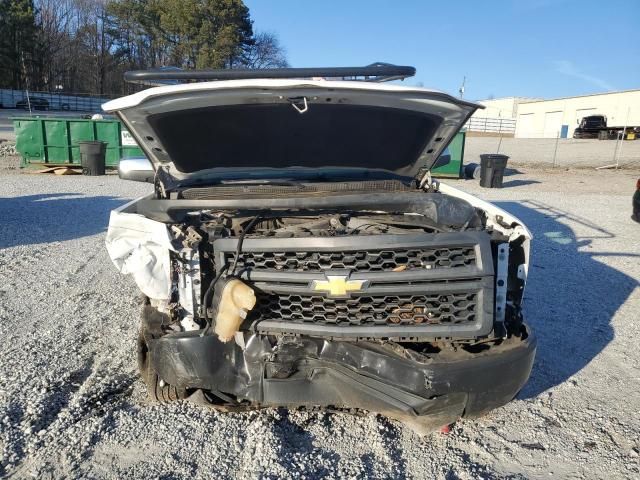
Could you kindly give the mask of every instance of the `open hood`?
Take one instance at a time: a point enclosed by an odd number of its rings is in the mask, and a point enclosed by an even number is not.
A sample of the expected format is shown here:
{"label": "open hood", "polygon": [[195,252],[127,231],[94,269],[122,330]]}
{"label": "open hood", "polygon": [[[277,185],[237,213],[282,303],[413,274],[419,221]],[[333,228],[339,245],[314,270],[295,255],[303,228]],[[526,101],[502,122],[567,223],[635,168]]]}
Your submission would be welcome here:
{"label": "open hood", "polygon": [[251,79],[193,83],[152,88],[104,104],[103,109],[119,116],[157,170],[163,166],[164,173],[178,181],[222,171],[248,171],[254,179],[261,169],[282,169],[295,167],[333,170],[364,169],[371,178],[378,173],[421,178],[433,165],[450,141],[476,109],[482,107],[437,91],[386,84],[350,81]]}

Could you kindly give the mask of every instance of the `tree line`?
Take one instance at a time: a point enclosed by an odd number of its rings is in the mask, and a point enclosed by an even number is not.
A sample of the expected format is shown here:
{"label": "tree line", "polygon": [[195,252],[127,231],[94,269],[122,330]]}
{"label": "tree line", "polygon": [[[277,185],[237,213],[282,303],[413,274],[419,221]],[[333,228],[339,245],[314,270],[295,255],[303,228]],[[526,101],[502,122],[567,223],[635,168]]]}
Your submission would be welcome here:
{"label": "tree line", "polygon": [[270,32],[254,32],[248,7],[240,0],[0,0],[0,88],[6,88],[111,95],[130,93],[136,87],[123,82],[123,73],[128,70],[165,67],[194,68],[263,68],[288,66],[285,53],[276,35]]}

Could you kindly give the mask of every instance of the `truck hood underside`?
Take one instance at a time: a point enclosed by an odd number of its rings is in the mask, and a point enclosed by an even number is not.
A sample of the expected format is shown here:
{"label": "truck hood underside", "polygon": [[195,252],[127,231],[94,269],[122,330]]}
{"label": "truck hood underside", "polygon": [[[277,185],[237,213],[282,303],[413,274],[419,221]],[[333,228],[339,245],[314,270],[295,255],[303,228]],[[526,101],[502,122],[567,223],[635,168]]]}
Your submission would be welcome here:
{"label": "truck hood underside", "polygon": [[248,80],[244,81],[208,82],[154,88],[104,104],[105,111],[117,113],[150,159],[156,170],[161,167],[174,179],[179,180],[212,174],[218,169],[254,172],[259,168],[282,169],[297,167],[316,169],[367,169],[374,178],[376,171],[406,177],[416,177],[430,168],[455,134],[478,107],[440,92],[399,86],[348,82],[299,80]]}

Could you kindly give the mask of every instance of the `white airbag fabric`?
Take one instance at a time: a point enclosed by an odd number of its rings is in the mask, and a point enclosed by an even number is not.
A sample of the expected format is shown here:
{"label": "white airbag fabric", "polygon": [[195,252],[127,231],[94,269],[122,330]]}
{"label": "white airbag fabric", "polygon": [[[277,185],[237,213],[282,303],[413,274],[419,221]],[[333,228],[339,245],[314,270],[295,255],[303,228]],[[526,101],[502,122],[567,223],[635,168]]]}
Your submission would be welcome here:
{"label": "white airbag fabric", "polygon": [[170,290],[171,284],[169,251],[175,251],[166,225],[138,214],[126,213],[117,210],[111,212],[109,225],[105,243],[108,252],[112,261],[122,274],[131,274],[141,291],[151,299],[168,300],[170,296]]}

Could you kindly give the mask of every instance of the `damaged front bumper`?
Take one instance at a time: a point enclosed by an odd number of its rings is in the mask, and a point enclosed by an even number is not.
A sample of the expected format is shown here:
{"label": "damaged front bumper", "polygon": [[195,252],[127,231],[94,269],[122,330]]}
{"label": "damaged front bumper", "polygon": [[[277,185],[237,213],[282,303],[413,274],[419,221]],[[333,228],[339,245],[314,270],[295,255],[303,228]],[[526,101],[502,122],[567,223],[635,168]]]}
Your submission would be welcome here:
{"label": "damaged front bumper", "polygon": [[181,332],[148,341],[151,365],[163,381],[180,388],[206,390],[219,398],[254,406],[297,406],[365,409],[402,421],[421,434],[433,431],[462,417],[476,417],[507,403],[518,393],[529,377],[535,355],[536,339],[530,332],[518,337],[513,337],[474,353],[461,349],[419,354],[396,343],[346,342],[310,337],[278,337],[256,334],[245,335],[240,342],[221,343],[215,336],[201,336],[196,332]]}

